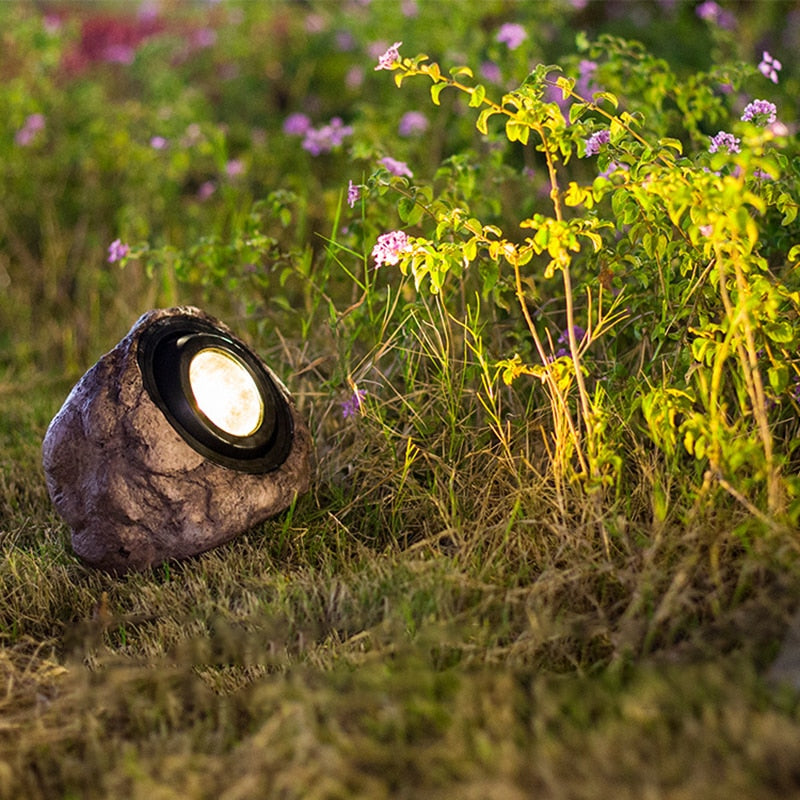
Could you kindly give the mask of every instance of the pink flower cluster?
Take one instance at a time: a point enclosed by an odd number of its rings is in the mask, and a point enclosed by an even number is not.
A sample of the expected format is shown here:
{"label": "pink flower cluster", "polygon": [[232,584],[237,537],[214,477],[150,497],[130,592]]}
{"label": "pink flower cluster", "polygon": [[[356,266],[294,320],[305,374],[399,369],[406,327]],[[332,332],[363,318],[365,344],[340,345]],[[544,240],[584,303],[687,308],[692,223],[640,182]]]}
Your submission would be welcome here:
{"label": "pink flower cluster", "polygon": [[766,125],[770,125],[776,121],[776,116],[777,110],[774,104],[765,100],[756,99],[746,106],[741,117],[741,121],[750,121],[762,126]]}
{"label": "pink flower cluster", "polygon": [[413,173],[405,161],[404,162],[387,156],[379,159],[379,164],[385,168],[390,174],[400,177],[404,177],[413,178]]}
{"label": "pink flower cluster", "polygon": [[44,129],[46,120],[43,114],[39,113],[35,113],[28,116],[22,126],[15,135],[15,143],[19,146],[27,146],[32,143],[37,133]]}
{"label": "pink flower cluster", "polygon": [[524,27],[516,23],[505,23],[500,27],[495,38],[498,43],[505,44],[510,50],[514,50],[521,45],[523,41],[529,37]]}
{"label": "pink flower cluster", "polygon": [[697,16],[705,21],[715,25],[720,28],[726,30],[733,30],[736,26],[736,19],[731,12],[723,8],[713,0],[706,0],[696,7],[695,12]]}
{"label": "pink flower cluster", "polygon": [[721,131],[712,138],[708,149],[712,154],[720,150],[726,151],[730,154],[741,152],[740,144],[740,140],[731,134],[726,132]]}
{"label": "pink flower cluster", "polygon": [[782,68],[781,62],[777,59],[771,56],[769,52],[763,50],[762,59],[758,66],[759,71],[772,82],[776,84],[778,83],[778,73]]}
{"label": "pink flower cluster", "polygon": [[313,127],[310,120],[304,113],[293,113],[288,116],[284,122],[283,129],[286,134],[303,137],[302,147],[314,156],[328,152],[342,145],[345,138],[353,133],[353,126],[345,125],[340,117],[334,117],[328,123],[317,128]]}
{"label": "pink flower cluster", "polygon": [[361,194],[360,189],[360,185],[354,184],[351,179],[348,184],[347,197],[347,203],[350,208],[353,208],[360,198]]}
{"label": "pink flower cluster", "polygon": [[341,404],[342,417],[346,418],[354,416],[361,412],[363,404],[367,395],[366,390],[359,389],[355,389],[351,395],[343,402]]}
{"label": "pink flower cluster", "polygon": [[120,239],[116,239],[109,245],[108,252],[108,263],[114,263],[124,258],[131,251],[128,245],[123,243]]}
{"label": "pink flower cluster", "polygon": [[398,49],[402,44],[402,42],[396,42],[390,47],[379,57],[377,66],[373,69],[377,70],[375,71],[384,69],[391,70],[396,63],[400,60],[399,50]]}
{"label": "pink flower cluster", "polygon": [[599,153],[603,145],[608,144],[610,140],[610,132],[607,128],[594,133],[586,142],[586,147],[585,156],[588,157]]}
{"label": "pink flower cluster", "polygon": [[412,110],[405,113],[401,118],[398,125],[398,132],[400,136],[405,137],[420,135],[425,133],[429,126],[428,118],[421,112]]}
{"label": "pink flower cluster", "polygon": [[371,252],[371,256],[374,260],[376,269],[384,265],[396,265],[402,256],[411,252],[413,248],[405,232],[397,230],[386,233],[379,236]]}

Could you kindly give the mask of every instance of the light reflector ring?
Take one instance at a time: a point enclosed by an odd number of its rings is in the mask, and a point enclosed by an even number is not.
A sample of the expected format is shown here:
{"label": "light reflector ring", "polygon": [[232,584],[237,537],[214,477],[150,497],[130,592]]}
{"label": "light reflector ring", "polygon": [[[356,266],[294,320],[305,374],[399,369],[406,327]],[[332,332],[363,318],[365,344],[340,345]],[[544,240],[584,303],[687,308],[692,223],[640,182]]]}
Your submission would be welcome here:
{"label": "light reflector ring", "polygon": [[[288,457],[293,438],[293,418],[286,398],[258,357],[241,343],[205,321],[191,316],[174,316],[157,321],[140,335],[137,358],[146,391],[184,441],[211,461],[234,470],[253,473],[269,472],[279,467]],[[220,399],[209,400],[210,396],[198,383],[191,366],[200,357],[200,364],[212,352],[232,363],[244,400],[252,406],[254,395],[258,396],[257,420],[252,411],[244,414],[245,422],[233,423]]]}

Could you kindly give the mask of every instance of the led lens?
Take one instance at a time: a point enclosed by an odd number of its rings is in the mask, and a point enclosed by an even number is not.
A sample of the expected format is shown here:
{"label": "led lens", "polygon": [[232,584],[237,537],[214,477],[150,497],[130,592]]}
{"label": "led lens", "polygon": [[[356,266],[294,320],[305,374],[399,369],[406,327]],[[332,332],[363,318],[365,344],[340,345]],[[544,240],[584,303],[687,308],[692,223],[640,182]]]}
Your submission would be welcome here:
{"label": "led lens", "polygon": [[263,421],[264,405],[256,383],[250,373],[240,361],[230,354],[215,348],[206,348],[198,352],[192,357],[189,367],[189,381],[196,405],[214,425],[231,435],[242,437],[251,436],[259,427]]}

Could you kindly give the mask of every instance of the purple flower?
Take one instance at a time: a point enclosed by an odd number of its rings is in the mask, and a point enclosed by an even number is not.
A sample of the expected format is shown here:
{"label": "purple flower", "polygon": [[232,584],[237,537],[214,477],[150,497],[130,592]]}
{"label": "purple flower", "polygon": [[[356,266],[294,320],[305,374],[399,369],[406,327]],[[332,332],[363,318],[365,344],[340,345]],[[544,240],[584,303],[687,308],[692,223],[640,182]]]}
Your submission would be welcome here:
{"label": "purple flower", "polygon": [[284,122],[283,127],[283,131],[289,135],[305,136],[307,132],[311,129],[311,121],[307,115],[299,112],[296,112],[289,115]]}
{"label": "purple flower", "polygon": [[587,157],[598,154],[600,151],[602,146],[609,143],[610,139],[610,130],[606,129],[602,129],[602,130],[595,132],[586,142],[585,156]]}
{"label": "purple flower", "polygon": [[724,150],[731,154],[742,152],[739,146],[740,140],[729,133],[720,131],[717,135],[711,138],[711,142],[708,149],[712,154],[720,150]]}
{"label": "purple flower", "polygon": [[629,171],[629,166],[625,164],[620,164],[616,162],[610,161],[605,171],[599,173],[599,177],[602,177],[607,179],[611,177],[612,175],[618,171],[623,171],[621,172]]}
{"label": "purple flower", "polygon": [[353,133],[353,126],[345,126],[340,117],[335,117],[327,124],[317,129],[311,128],[306,132],[302,147],[314,156],[330,151],[340,146],[343,142],[345,137]]}
{"label": "purple flower", "polygon": [[213,46],[217,40],[217,34],[212,28],[202,28],[194,33],[192,37],[192,41],[195,46],[199,48],[204,48]]}
{"label": "purple flower", "polygon": [[245,169],[244,163],[238,159],[232,159],[227,162],[225,169],[225,171],[228,177],[236,177],[241,175],[244,173]]}
{"label": "purple flower", "polygon": [[348,186],[347,198],[347,202],[350,208],[353,208],[360,197],[360,186],[355,184],[350,179]]}
{"label": "purple flower", "polygon": [[[583,339],[586,333],[585,329],[578,325],[574,325],[573,330],[576,339],[579,343]],[[569,341],[569,330],[565,329],[560,335],[557,341],[558,344],[567,344]]]}
{"label": "purple flower", "polygon": [[[570,352],[568,348],[569,342],[569,330],[565,329],[560,335],[556,343],[562,345],[553,355],[547,358],[548,362],[570,355]],[[574,324],[573,329],[576,339],[579,343],[584,338],[586,331],[581,327]]]}
{"label": "purple flower", "polygon": [[108,252],[108,263],[114,263],[122,259],[127,256],[130,250],[129,246],[123,243],[120,239],[116,239],[109,245]]}
{"label": "purple flower", "polygon": [[498,43],[506,44],[509,49],[513,50],[520,46],[527,37],[527,33],[521,25],[514,23],[505,23],[499,29],[495,38]]}
{"label": "purple flower", "polygon": [[202,201],[208,199],[216,190],[216,186],[214,182],[209,180],[202,183],[197,190],[197,198]]}
{"label": "purple flower", "polygon": [[374,68],[376,71],[381,69],[391,70],[400,59],[398,48],[402,45],[402,42],[395,42],[391,47],[387,49],[385,53],[378,58],[378,65]]}
{"label": "purple flower", "polygon": [[695,12],[700,19],[711,22],[715,22],[718,15],[721,10],[718,4],[712,0],[707,0],[696,7]]}
{"label": "purple flower", "polygon": [[345,85],[350,89],[357,89],[364,83],[364,69],[359,65],[355,65],[350,68],[345,76]]}
{"label": "purple flower", "polygon": [[383,265],[396,265],[400,259],[402,255],[412,252],[412,247],[405,232],[397,230],[389,232],[378,236],[376,243],[371,252],[371,256],[374,260],[376,269]]}
{"label": "purple flower", "polygon": [[575,85],[575,90],[577,94],[583,97],[588,97],[596,87],[594,79],[598,66],[596,62],[582,58],[578,66],[579,75]]}
{"label": "purple flower", "polygon": [[495,63],[490,61],[486,61],[481,64],[480,71],[483,78],[488,81],[499,84],[502,80],[502,73],[500,67]]}
{"label": "purple flower", "polygon": [[571,102],[569,98],[564,98],[561,90],[556,86],[551,84],[545,87],[544,97],[547,103],[555,103],[559,108],[564,118],[565,123],[569,126],[569,109]]}
{"label": "purple flower", "polygon": [[342,415],[344,419],[354,416],[360,412],[365,398],[367,394],[366,390],[362,390],[356,388],[350,396],[345,401],[341,403]]}
{"label": "purple flower", "polygon": [[24,124],[24,127],[35,132],[44,129],[46,120],[44,115],[40,113],[35,113],[28,116]]}
{"label": "purple flower", "polygon": [[20,146],[27,146],[31,143],[38,132],[44,129],[46,120],[43,114],[39,113],[35,113],[28,116],[25,121],[22,128],[18,130],[15,136],[15,143]]}
{"label": "purple flower", "polygon": [[161,136],[153,136],[150,140],[150,145],[153,149],[160,150],[165,149],[168,145],[167,139]]}
{"label": "purple flower", "polygon": [[405,177],[412,178],[414,175],[406,163],[387,156],[379,160],[379,163],[389,171],[393,175],[400,177]]}
{"label": "purple flower", "polygon": [[763,126],[774,123],[776,119],[776,106],[771,102],[764,100],[756,99],[746,106],[741,117],[741,121],[751,121],[758,125]]}
{"label": "purple flower", "polygon": [[336,49],[342,52],[347,52],[352,51],[355,47],[356,41],[352,34],[348,31],[342,30],[338,30],[335,35]]}
{"label": "purple flower", "polygon": [[724,9],[712,0],[707,0],[696,7],[696,13],[698,17],[723,29],[732,30],[736,25],[736,20],[732,13]]}
{"label": "purple flower", "polygon": [[55,35],[60,32],[63,26],[60,17],[56,14],[45,14],[43,21],[43,26],[45,31],[50,35]]}
{"label": "purple flower", "polygon": [[778,71],[782,70],[782,65],[780,61],[772,57],[767,51],[763,51],[762,59],[758,66],[759,71],[766,77],[774,83],[778,84]]}
{"label": "purple flower", "polygon": [[429,124],[427,117],[422,113],[418,111],[408,111],[401,118],[398,127],[398,132],[400,136],[406,137],[423,134],[427,131]]}
{"label": "purple flower", "polygon": [[132,64],[135,58],[136,52],[134,48],[128,45],[119,43],[114,43],[108,45],[103,52],[102,58],[107,62],[128,65]]}

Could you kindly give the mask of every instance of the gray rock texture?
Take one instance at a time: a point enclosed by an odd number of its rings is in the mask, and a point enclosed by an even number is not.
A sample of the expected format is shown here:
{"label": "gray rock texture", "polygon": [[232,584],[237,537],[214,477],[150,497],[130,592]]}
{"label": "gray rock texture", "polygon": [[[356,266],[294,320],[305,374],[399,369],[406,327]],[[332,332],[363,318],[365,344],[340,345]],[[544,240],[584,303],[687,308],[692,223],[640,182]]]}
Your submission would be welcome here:
{"label": "gray rock texture", "polygon": [[310,433],[280,381],[273,378],[289,405],[294,423],[294,436],[288,457],[280,467],[264,474],[250,474],[212,463],[183,440],[145,390],[137,358],[137,345],[141,332],[158,319],[171,314],[195,316],[213,324],[240,343],[226,325],[191,307],[150,311],[142,316],[119,344],[96,363],[78,382],[49,426],[43,444],[43,463],[48,491],[57,511],[72,528],[72,545],[77,555],[89,565],[116,573],[146,569],[167,560],[191,557],[228,541],[288,507],[296,496],[310,488],[312,445]]}

